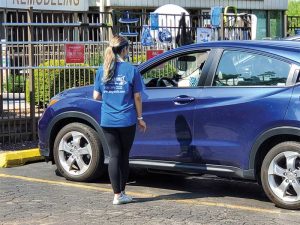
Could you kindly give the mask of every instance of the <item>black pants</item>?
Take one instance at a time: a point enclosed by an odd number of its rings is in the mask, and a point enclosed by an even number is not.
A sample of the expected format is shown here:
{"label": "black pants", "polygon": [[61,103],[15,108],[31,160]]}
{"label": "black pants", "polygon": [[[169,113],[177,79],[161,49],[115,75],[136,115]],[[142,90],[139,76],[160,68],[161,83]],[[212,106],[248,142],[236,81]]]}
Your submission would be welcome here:
{"label": "black pants", "polygon": [[126,127],[102,127],[109,147],[109,153],[110,157],[108,169],[109,175],[113,190],[115,194],[125,190],[125,188],[129,173],[129,153],[133,143],[136,129],[136,125]]}

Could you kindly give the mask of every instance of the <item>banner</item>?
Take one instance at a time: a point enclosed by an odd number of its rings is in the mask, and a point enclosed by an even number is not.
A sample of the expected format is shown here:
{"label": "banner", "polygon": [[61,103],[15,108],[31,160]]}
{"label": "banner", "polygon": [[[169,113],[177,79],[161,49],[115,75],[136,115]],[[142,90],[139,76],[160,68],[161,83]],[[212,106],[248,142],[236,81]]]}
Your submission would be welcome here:
{"label": "banner", "polygon": [[0,7],[5,8],[6,8],[27,9],[31,7],[33,7],[33,9],[40,10],[46,10],[50,11],[54,10],[59,11],[87,11],[88,9],[88,1],[84,0],[0,0]]}
{"label": "banner", "polygon": [[158,14],[156,13],[150,12],[150,16],[151,30],[158,30],[159,27],[158,22]]}
{"label": "banner", "polygon": [[211,41],[212,31],[212,29],[210,28],[197,28],[197,43],[199,43]]}
{"label": "banner", "polygon": [[65,45],[66,59],[66,63],[84,63],[85,55],[85,51],[84,46],[85,48],[84,44],[67,44]]}
{"label": "banner", "polygon": [[148,60],[158,55],[163,53],[165,51],[160,49],[159,49],[157,50],[147,50],[146,53],[146,59]]}

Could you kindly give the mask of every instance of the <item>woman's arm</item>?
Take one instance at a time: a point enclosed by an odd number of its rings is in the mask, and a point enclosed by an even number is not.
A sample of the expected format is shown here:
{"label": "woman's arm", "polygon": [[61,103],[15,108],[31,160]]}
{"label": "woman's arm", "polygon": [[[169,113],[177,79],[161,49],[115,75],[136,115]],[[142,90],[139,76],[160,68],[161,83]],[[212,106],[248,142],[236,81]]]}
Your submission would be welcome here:
{"label": "woman's arm", "polygon": [[134,94],[134,99],[136,110],[137,115],[138,123],[139,126],[141,131],[145,132],[146,130],[146,124],[143,119],[142,114],[142,102],[141,93],[139,92],[135,93]]}

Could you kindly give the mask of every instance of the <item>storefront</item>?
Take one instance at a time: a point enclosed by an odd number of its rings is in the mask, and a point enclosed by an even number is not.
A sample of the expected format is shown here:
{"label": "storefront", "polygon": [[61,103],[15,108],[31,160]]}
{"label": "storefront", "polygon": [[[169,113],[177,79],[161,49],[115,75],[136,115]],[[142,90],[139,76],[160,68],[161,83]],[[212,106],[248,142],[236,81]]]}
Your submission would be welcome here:
{"label": "storefront", "polygon": [[[175,1],[167,0],[149,0],[147,1],[129,0],[124,1],[116,0],[47,0],[2,0],[0,3],[0,10],[11,9],[21,9],[25,10],[32,6],[34,10],[39,10],[46,15],[46,12],[52,11],[75,14],[82,12],[90,13],[101,12],[124,11],[128,10],[132,12],[141,13],[148,13],[152,12],[159,7],[166,4],[175,4],[180,6],[187,10],[191,15],[201,15],[210,14],[211,7],[218,6],[233,6],[237,8],[238,13],[242,13],[255,14],[257,17],[257,30],[256,35],[257,39],[272,38],[280,38],[285,36],[284,24],[286,23],[285,18],[285,12],[288,6],[288,0],[173,0]],[[200,22],[195,25],[200,26],[206,25],[210,22],[206,17],[202,17]],[[5,22],[4,20],[3,13],[0,12],[0,22]],[[17,22],[23,22],[21,18],[16,18]],[[0,36],[4,34],[0,31]],[[101,23],[101,18],[98,19]]]}
{"label": "storefront", "polygon": [[288,0],[176,0],[172,1],[168,0],[159,0],[161,1],[153,0],[144,1],[134,0],[121,1],[117,0],[93,0],[89,2],[95,6],[99,6],[101,10],[105,11],[118,10],[131,10],[143,12],[150,12],[161,6],[165,4],[176,4],[184,8],[192,14],[209,14],[211,7],[218,6],[233,6],[237,7],[239,13],[243,12],[251,14],[255,14],[257,17],[257,39],[272,38],[279,38],[285,36],[284,26],[285,22],[285,12],[288,6]]}

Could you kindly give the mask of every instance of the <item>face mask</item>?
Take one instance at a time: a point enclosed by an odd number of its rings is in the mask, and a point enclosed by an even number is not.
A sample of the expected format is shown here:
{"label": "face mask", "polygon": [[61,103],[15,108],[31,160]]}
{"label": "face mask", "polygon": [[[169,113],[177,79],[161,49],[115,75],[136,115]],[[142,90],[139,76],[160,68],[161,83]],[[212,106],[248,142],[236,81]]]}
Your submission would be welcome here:
{"label": "face mask", "polygon": [[128,54],[127,53],[124,57],[124,59],[119,55],[117,55],[118,61],[122,62],[125,61],[129,61],[130,58]]}

